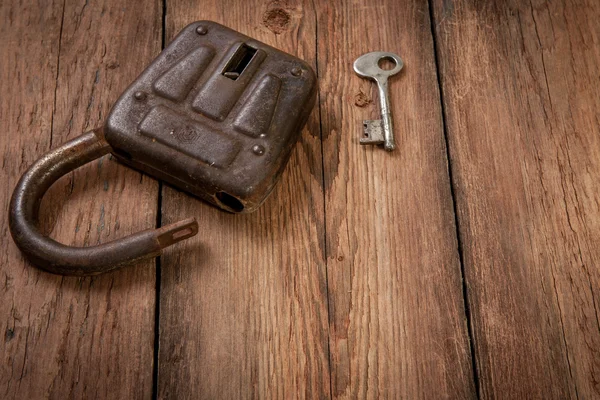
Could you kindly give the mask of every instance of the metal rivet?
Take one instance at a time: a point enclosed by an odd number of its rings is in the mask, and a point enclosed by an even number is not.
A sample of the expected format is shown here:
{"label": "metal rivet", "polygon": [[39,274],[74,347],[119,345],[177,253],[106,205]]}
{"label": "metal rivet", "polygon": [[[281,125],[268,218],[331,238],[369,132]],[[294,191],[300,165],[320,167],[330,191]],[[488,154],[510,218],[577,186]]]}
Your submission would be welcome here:
{"label": "metal rivet", "polygon": [[265,151],[265,150],[264,146],[260,145],[254,145],[252,149],[253,152],[257,155],[263,155]]}
{"label": "metal rivet", "polygon": [[201,25],[196,28],[196,30],[197,34],[202,35],[204,35],[208,33],[208,29],[205,26]]}
{"label": "metal rivet", "polygon": [[293,69],[292,67],[291,74],[294,76],[300,76],[302,73],[302,69],[299,67],[294,67]]}
{"label": "metal rivet", "polygon": [[141,91],[136,91],[134,95],[135,99],[139,101],[145,100],[147,96],[146,93]]}

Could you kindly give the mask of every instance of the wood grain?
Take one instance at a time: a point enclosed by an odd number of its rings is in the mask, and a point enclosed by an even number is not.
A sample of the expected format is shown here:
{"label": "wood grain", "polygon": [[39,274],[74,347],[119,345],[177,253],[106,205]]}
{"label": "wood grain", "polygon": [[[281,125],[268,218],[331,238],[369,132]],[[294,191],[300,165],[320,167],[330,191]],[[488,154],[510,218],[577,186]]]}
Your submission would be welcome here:
{"label": "wood grain", "polygon": [[[321,144],[317,109],[315,109],[284,173],[273,194],[257,212],[246,215],[230,215],[168,187],[164,188],[162,202],[163,224],[194,215],[200,224],[200,235],[167,252],[161,259],[159,398],[216,398],[231,399],[254,398],[329,398],[328,335],[324,239]],[[316,38],[316,13],[311,1],[282,1],[267,3],[260,1],[204,1],[201,8],[196,1],[169,0],[166,12],[167,40],[189,23],[201,19],[214,20],[280,49],[296,55],[315,66]]]}
{"label": "wood grain", "polygon": [[[328,276],[330,301],[331,367],[333,396],[339,398],[471,398],[475,396],[463,299],[452,202],[428,8],[424,2],[391,0],[374,3],[319,1],[318,49],[324,158]],[[359,146],[363,119],[379,119],[378,100],[373,81],[361,80],[352,70],[352,63],[359,55],[376,50],[390,51],[400,55],[405,62],[405,70],[389,81],[398,149],[390,154],[379,148]]]}
{"label": "wood grain", "polygon": [[517,2],[435,1],[435,19],[448,134],[471,313],[482,398],[572,398],[591,399],[600,397],[600,233],[600,213],[598,187],[600,179],[600,54],[598,45],[600,37],[600,4],[596,1]]}
{"label": "wood grain", "polygon": [[[424,398],[600,398],[600,157],[600,3],[590,0],[544,2],[433,0],[431,10],[420,1],[232,0],[170,0],[141,3],[124,0],[10,1],[0,2],[0,185],[0,243],[0,314],[4,336],[0,343],[0,398]],[[161,49],[162,35],[168,42],[184,25],[199,19],[215,20],[308,61],[317,70],[320,83],[319,100],[279,185],[261,209],[250,215],[229,215],[163,184],[161,193],[156,182],[105,157],[80,169],[54,185],[43,201],[42,230],[66,244],[87,245],[105,242],[144,228],[194,215],[202,227],[199,235],[168,250],[160,260],[158,294],[154,262],[93,278],[64,278],[41,272],[25,262],[10,238],[6,213],[12,189],[25,169],[46,151],[100,124],[119,94]],[[406,68],[390,85],[398,149],[392,153],[358,145],[362,120],[379,118],[375,84],[357,77],[351,69],[355,57],[374,49],[400,53]],[[158,354],[154,354],[155,296],[160,296]],[[442,92],[444,121],[436,72],[436,54]],[[472,366],[469,331],[472,335],[476,370]],[[157,391],[153,393],[153,367],[157,368]]]}
{"label": "wood grain", "polygon": [[[156,2],[135,6],[124,0],[40,2],[27,4],[15,1],[3,2],[0,6],[2,44],[0,48],[1,72],[0,88],[3,98],[0,108],[2,167],[2,185],[6,188],[1,195],[0,233],[5,250],[2,255],[2,288],[0,292],[0,313],[3,323],[3,339],[1,343],[0,397],[22,399],[57,398],[131,398],[150,397],[152,390],[152,371],[154,328],[155,279],[153,260],[121,272],[83,279],[55,276],[37,270],[24,260],[9,236],[6,212],[12,189],[21,173],[47,150],[102,123],[111,105],[122,91],[160,49],[160,4]],[[54,238],[66,244],[86,245],[104,242],[156,225],[157,183],[108,159],[103,158],[84,167],[58,182],[43,200],[42,228]]]}

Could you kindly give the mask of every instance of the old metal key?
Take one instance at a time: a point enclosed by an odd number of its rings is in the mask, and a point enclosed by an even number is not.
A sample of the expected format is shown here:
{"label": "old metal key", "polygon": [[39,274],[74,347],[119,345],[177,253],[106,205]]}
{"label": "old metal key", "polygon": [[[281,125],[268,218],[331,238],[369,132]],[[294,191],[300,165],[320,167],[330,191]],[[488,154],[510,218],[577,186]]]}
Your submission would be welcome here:
{"label": "old metal key", "polygon": [[[354,61],[354,70],[360,77],[373,79],[377,82],[380,102],[381,120],[367,120],[363,121],[364,133],[364,137],[360,139],[360,145],[375,145],[384,144],[385,150],[392,151],[395,147],[391,110],[388,92],[388,77],[395,75],[403,68],[403,61],[398,55],[387,52],[371,52],[361,56]],[[383,60],[388,60],[395,64],[394,68],[387,70],[381,68],[378,63]]]}

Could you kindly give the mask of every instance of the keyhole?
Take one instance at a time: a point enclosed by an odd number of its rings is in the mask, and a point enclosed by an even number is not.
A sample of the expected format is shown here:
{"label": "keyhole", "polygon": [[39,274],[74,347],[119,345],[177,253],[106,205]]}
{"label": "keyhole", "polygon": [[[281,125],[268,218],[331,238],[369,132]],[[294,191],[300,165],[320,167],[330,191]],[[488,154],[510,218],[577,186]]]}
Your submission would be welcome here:
{"label": "keyhole", "polygon": [[231,211],[236,212],[240,212],[244,210],[244,206],[243,203],[236,198],[229,194],[225,192],[217,192],[216,197],[222,204],[231,209]]}
{"label": "keyhole", "polygon": [[397,63],[395,59],[389,56],[382,56],[378,61],[378,65],[380,69],[388,71],[393,69],[396,67]]}

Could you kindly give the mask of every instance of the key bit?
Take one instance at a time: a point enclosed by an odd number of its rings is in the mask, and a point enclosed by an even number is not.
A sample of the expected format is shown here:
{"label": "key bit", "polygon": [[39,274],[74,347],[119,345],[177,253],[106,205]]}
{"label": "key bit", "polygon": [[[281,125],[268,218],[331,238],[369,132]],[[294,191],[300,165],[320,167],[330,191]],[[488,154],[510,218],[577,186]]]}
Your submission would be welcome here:
{"label": "key bit", "polygon": [[380,145],[385,143],[382,125],[382,120],[364,120],[363,123],[364,133],[364,137],[360,139],[360,143],[364,145]]}
{"label": "key bit", "polygon": [[[364,137],[360,139],[360,144],[365,145],[375,145],[384,144],[384,148],[388,151],[392,151],[395,147],[393,131],[393,123],[388,91],[388,78],[400,72],[403,66],[403,61],[399,56],[393,53],[385,52],[371,52],[361,56],[354,61],[354,70],[359,76],[377,81],[380,102],[381,120],[365,120],[363,123],[364,133]],[[383,60],[388,60],[396,64],[393,68],[388,70],[382,69],[378,63]]]}

